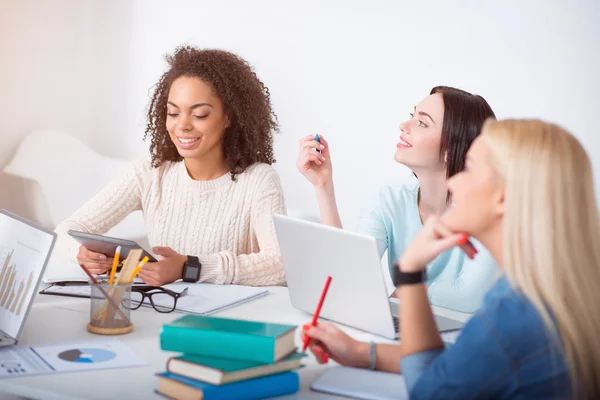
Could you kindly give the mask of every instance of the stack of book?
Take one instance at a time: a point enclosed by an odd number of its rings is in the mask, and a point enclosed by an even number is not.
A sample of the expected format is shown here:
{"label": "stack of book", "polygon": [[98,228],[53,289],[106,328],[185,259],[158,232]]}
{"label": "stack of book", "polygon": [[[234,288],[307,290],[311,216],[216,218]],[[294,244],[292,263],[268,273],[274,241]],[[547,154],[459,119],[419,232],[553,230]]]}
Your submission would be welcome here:
{"label": "stack of book", "polygon": [[295,326],[194,315],[186,315],[169,324],[163,325],[160,340],[162,350],[184,353],[169,359],[166,366],[167,372],[157,374],[159,382],[157,391],[164,396],[174,399],[260,399],[294,393],[299,389],[299,377],[293,370],[300,367],[302,354],[297,353],[295,345]]}

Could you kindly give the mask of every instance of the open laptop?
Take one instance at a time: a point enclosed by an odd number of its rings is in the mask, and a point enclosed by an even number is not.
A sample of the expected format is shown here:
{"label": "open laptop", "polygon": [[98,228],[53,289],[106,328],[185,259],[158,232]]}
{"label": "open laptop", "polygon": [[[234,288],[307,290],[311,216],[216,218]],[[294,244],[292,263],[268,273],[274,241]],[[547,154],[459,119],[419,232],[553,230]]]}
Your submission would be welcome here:
{"label": "open laptop", "polygon": [[[319,299],[327,276],[333,276],[326,299],[321,310],[320,317],[388,338],[393,339],[398,338],[398,302],[390,302],[387,292],[375,239],[369,236],[357,234],[328,226],[280,215],[274,215],[274,222],[282,255],[291,302],[295,308],[313,314]],[[440,316],[435,316],[440,333],[462,328],[463,322]]]}
{"label": "open laptop", "polygon": [[40,281],[56,240],[56,234],[38,226],[5,210],[0,210],[0,346],[12,345],[17,343],[21,334]]}

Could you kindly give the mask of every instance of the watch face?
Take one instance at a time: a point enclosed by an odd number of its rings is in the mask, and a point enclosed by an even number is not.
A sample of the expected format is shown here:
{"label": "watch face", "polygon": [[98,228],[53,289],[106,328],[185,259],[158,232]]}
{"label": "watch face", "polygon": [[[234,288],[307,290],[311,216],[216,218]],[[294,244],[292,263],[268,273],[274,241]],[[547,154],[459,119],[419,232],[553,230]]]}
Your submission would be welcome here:
{"label": "watch face", "polygon": [[198,274],[199,270],[198,266],[192,265],[186,265],[186,268],[184,268],[184,274],[183,279],[197,280],[198,278]]}

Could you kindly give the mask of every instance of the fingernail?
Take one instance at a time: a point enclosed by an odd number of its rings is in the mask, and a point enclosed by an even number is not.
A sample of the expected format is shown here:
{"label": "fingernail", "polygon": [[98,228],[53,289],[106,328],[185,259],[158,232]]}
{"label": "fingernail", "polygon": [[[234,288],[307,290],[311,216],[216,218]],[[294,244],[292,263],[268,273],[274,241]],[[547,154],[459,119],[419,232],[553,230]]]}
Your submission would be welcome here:
{"label": "fingernail", "polygon": [[465,233],[461,233],[458,240],[458,244],[465,244],[467,243],[469,239],[467,234]]}
{"label": "fingernail", "polygon": [[321,144],[320,147],[322,149],[326,148],[325,147],[325,146]]}
{"label": "fingernail", "polygon": [[107,259],[106,258],[106,256],[104,255],[100,255],[100,259],[103,260]]}
{"label": "fingernail", "polygon": [[304,324],[302,328],[304,332],[305,331],[308,331],[310,329],[310,325],[308,324]]}
{"label": "fingernail", "polygon": [[323,355],[323,359],[324,363],[328,363],[329,359],[329,355],[328,353],[324,353]]}

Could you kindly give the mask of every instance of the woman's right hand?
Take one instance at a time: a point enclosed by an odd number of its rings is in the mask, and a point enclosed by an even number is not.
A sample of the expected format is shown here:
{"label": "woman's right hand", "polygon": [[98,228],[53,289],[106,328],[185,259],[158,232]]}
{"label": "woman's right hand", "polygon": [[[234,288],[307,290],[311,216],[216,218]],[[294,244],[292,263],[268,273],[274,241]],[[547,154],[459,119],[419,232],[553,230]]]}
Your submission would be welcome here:
{"label": "woman's right hand", "polygon": [[[319,136],[320,143],[316,141],[315,135],[309,135],[302,139],[299,144],[299,153],[297,161],[297,169],[317,188],[323,188],[332,183],[332,167],[328,144],[326,140],[321,136]],[[320,149],[320,153],[316,150]]]}
{"label": "woman's right hand", "polygon": [[77,257],[79,264],[83,266],[92,274],[101,274],[106,272],[112,268],[113,259],[109,259],[103,254],[94,252],[81,245]]}
{"label": "woman's right hand", "polygon": [[355,340],[330,323],[320,323],[316,326],[304,325],[302,335],[310,338],[309,347],[310,351],[314,354],[318,363],[323,364],[327,363],[330,357],[341,365],[362,368],[368,368],[370,360],[369,348],[369,344]]}

